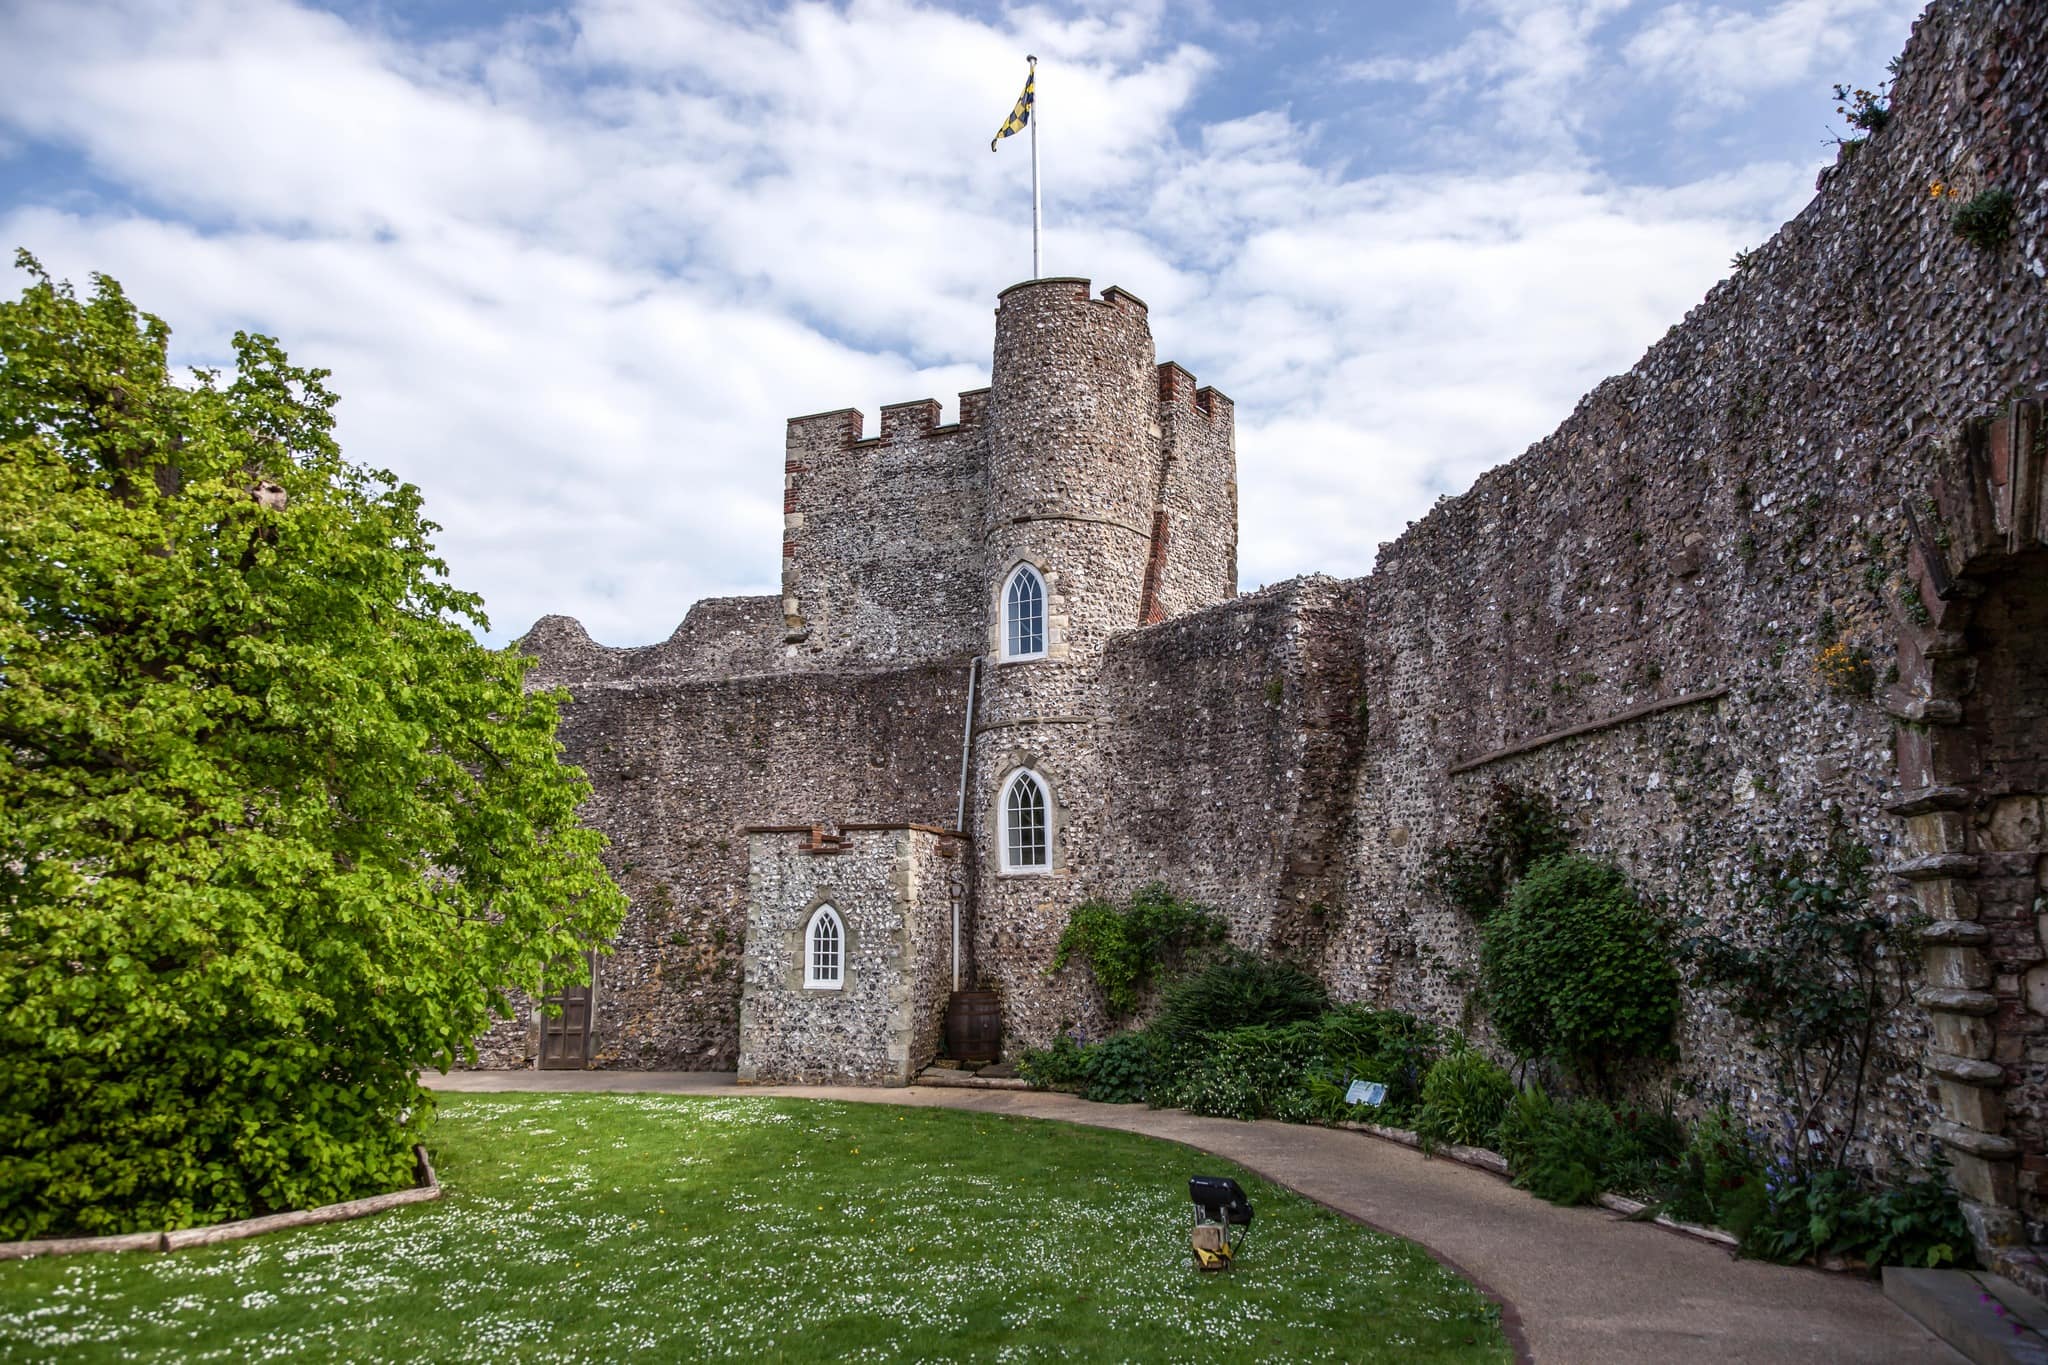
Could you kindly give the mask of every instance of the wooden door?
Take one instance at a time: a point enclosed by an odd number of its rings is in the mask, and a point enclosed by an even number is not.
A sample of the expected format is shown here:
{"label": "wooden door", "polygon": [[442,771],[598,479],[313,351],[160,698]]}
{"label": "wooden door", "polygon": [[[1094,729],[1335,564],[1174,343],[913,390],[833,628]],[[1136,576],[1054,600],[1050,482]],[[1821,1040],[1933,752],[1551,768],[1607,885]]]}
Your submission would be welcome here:
{"label": "wooden door", "polygon": [[594,990],[592,985],[569,987],[544,999],[541,1020],[539,1067],[543,1069],[581,1069],[587,1065],[590,1049]]}

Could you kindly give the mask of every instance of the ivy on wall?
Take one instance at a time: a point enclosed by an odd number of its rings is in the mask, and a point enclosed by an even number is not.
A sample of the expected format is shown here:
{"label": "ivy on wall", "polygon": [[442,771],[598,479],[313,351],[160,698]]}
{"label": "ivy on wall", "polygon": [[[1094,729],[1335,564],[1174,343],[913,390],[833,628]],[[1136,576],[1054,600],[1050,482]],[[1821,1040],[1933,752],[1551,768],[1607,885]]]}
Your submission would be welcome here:
{"label": "ivy on wall", "polygon": [[1163,967],[1191,950],[1222,942],[1226,929],[1221,917],[1207,907],[1178,898],[1160,881],[1141,888],[1122,907],[1104,900],[1091,900],[1075,907],[1061,935],[1050,970],[1057,973],[1076,956],[1088,963],[1112,1016],[1127,1017]]}
{"label": "ivy on wall", "polygon": [[1420,887],[1427,893],[1483,923],[1504,903],[1511,888],[1537,863],[1569,851],[1572,837],[1553,803],[1546,797],[1503,781],[1489,786],[1482,811],[1470,835],[1434,846],[1425,855]]}

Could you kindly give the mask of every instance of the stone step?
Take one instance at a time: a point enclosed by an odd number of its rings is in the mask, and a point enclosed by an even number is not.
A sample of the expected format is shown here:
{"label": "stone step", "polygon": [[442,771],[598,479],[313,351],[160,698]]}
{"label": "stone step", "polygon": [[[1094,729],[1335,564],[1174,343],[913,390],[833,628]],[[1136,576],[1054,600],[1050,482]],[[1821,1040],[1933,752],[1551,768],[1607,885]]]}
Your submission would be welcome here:
{"label": "stone step", "polygon": [[951,1068],[935,1064],[928,1067],[913,1080],[913,1084],[933,1087],[1020,1090],[1031,1089],[1029,1082],[1013,1076],[984,1076],[965,1069]]}
{"label": "stone step", "polygon": [[1883,1293],[1898,1306],[1976,1365],[2048,1365],[2048,1307],[2005,1277],[1987,1272],[1923,1269],[1888,1266],[1882,1270]]}

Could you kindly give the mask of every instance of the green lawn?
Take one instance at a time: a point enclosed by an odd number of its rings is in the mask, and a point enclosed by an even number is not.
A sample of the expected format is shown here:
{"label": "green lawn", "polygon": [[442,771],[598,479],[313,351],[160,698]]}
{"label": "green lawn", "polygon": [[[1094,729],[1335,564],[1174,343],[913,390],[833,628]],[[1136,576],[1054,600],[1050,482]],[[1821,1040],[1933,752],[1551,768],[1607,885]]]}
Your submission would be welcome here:
{"label": "green lawn", "polygon": [[[354,1360],[978,1359],[1503,1361],[1510,1357],[1491,1304],[1412,1245],[1368,1231],[1218,1161],[1165,1142],[1059,1124],[939,1110],[757,1098],[478,1095],[444,1097],[431,1146],[447,1191],[441,1202],[213,1249],[0,1263],[0,1360],[344,1358]],[[1258,1207],[1251,1241],[1236,1273],[1200,1276],[1188,1265],[1186,1176],[1196,1172],[1236,1175]]]}

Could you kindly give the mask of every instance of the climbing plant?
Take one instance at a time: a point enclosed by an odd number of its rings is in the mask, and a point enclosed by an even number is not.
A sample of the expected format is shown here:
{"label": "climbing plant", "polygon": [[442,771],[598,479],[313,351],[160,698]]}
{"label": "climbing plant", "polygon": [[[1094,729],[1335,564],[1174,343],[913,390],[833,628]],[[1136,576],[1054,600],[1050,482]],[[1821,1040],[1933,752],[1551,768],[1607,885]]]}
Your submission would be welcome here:
{"label": "climbing plant", "polygon": [[[1791,1109],[1785,1155],[1799,1168],[1841,1166],[1859,1124],[1871,1065],[1879,1050],[1882,1020],[1905,996],[1914,924],[1893,919],[1872,901],[1869,850],[1850,835],[1838,811],[1830,817],[1824,851],[1773,857],[1754,847],[1748,852],[1749,875],[1735,884],[1739,912],[1733,922],[1750,926],[1740,939],[1694,915],[1685,919],[1677,948],[1696,985],[1722,999],[1770,1062]],[[1846,1119],[1838,1128],[1823,1124],[1821,1115],[1831,1099],[1839,1101]]]}
{"label": "climbing plant", "polygon": [[1489,786],[1482,808],[1467,835],[1438,844],[1426,851],[1420,885],[1424,891],[1483,922],[1499,908],[1514,885],[1533,865],[1568,851],[1572,839],[1554,804],[1546,797],[1502,781]]}
{"label": "climbing plant", "polygon": [[1058,972],[1077,956],[1089,965],[1111,1015],[1128,1016],[1160,970],[1193,949],[1223,941],[1225,925],[1213,909],[1178,898],[1161,882],[1153,882],[1140,889],[1122,906],[1098,898],[1075,907],[1061,935],[1050,970]]}

